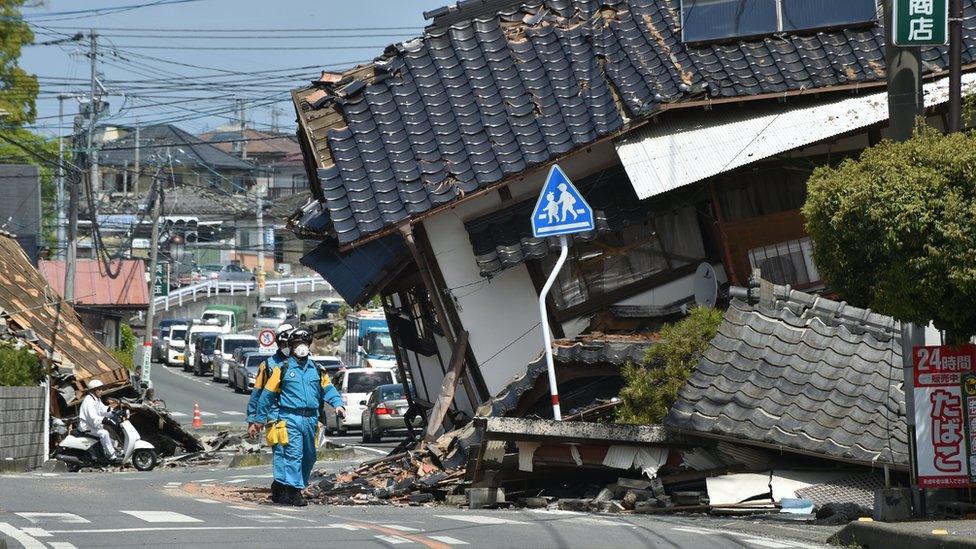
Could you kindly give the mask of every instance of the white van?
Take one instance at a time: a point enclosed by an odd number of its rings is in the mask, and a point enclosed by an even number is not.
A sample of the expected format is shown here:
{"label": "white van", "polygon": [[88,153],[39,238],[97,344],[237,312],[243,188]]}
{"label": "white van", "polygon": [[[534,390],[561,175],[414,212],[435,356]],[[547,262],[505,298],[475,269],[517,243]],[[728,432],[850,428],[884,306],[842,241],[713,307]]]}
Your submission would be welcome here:
{"label": "white van", "polygon": [[172,366],[183,365],[185,358],[185,337],[189,326],[185,324],[175,324],[170,326],[169,325],[164,348],[166,349],[165,361],[167,365]]}
{"label": "white van", "polygon": [[239,348],[250,348],[261,349],[257,337],[252,335],[242,334],[223,334],[217,338],[215,345],[212,377],[214,381],[224,381],[228,379],[230,363],[233,357],[234,351]]}
{"label": "white van", "polygon": [[193,362],[195,354],[195,346],[194,335],[200,333],[222,333],[221,327],[217,319],[210,319],[204,323],[195,319],[186,331],[184,342],[183,370],[188,372],[192,370]]}
{"label": "white van", "polygon": [[340,435],[345,435],[349,427],[357,429],[361,428],[362,414],[364,407],[360,403],[368,398],[369,394],[378,386],[397,383],[395,371],[388,369],[364,368],[351,368],[340,371],[331,381],[341,395],[346,412],[345,420],[339,420],[331,406],[325,405],[326,420],[325,424],[328,432],[338,431]]}

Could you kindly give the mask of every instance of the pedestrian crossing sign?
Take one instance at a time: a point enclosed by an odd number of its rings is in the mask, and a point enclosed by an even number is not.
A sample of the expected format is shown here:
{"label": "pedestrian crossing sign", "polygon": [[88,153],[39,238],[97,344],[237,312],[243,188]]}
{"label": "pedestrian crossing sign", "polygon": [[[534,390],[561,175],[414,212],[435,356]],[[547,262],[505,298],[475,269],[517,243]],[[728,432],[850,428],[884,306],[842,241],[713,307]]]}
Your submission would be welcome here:
{"label": "pedestrian crossing sign", "polygon": [[533,211],[531,221],[533,233],[536,238],[579,233],[593,230],[595,227],[593,211],[577,189],[558,165],[553,165]]}

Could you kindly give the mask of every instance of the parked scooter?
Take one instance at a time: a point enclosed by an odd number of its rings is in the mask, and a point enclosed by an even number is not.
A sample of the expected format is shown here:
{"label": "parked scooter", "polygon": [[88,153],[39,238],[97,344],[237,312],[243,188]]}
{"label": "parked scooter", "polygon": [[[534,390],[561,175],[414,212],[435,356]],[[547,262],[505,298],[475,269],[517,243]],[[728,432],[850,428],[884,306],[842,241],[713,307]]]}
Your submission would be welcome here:
{"label": "parked scooter", "polygon": [[103,426],[111,432],[117,439],[122,441],[123,455],[121,463],[108,458],[102,448],[98,436],[79,430],[76,422],[72,424],[70,432],[58,445],[55,451],[55,458],[65,463],[69,471],[77,471],[83,467],[120,465],[130,461],[138,471],[150,471],[158,465],[159,458],[154,446],[141,438],[138,432],[128,419],[129,413],[128,409],[117,408],[109,413],[103,420]]}

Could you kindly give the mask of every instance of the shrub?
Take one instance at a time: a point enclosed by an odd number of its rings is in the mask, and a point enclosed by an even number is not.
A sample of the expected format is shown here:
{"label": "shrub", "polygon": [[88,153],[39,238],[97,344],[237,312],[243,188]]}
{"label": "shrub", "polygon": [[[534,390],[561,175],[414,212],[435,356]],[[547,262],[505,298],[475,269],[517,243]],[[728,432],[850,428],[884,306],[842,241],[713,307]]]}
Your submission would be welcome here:
{"label": "shrub", "polygon": [[643,424],[656,424],[662,421],[677,398],[678,392],[693,372],[710,340],[715,336],[723,316],[722,311],[716,309],[695,307],[686,317],[676,323],[665,325],[660,334],[660,341],[650,347],[645,355],[643,365],[627,364],[622,371],[625,385],[620,394],[622,402],[616,414],[616,421],[620,423]]}
{"label": "shrub", "polygon": [[118,347],[110,352],[124,367],[131,371],[135,371],[135,361],[134,357],[136,346],[136,337],[132,328],[127,324],[122,324],[120,331],[120,342]]}
{"label": "shrub", "polygon": [[0,347],[0,386],[34,386],[41,382],[44,376],[43,368],[38,357],[26,348],[16,349],[3,343]]}

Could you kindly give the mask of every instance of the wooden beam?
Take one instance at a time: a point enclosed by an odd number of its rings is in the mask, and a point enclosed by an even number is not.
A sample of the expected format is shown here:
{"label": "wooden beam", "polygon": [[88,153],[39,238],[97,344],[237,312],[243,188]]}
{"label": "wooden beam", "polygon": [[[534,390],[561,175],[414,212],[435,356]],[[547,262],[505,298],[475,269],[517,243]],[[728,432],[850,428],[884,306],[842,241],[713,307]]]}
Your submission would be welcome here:
{"label": "wooden beam", "polygon": [[449,370],[443,380],[440,393],[431,412],[427,428],[423,439],[426,443],[434,441],[436,432],[440,429],[448,409],[453,401],[457,386],[462,377],[468,343],[468,332],[463,330],[459,334],[456,342],[453,347]]}

